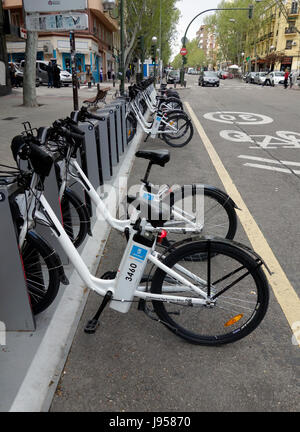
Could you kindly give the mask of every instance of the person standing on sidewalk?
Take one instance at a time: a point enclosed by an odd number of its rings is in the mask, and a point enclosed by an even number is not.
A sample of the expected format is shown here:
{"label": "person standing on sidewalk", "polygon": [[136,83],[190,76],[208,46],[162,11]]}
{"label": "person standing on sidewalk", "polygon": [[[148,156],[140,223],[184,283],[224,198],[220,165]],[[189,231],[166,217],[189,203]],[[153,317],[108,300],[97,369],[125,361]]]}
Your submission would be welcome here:
{"label": "person standing on sidewalk", "polygon": [[284,81],[284,88],[287,89],[288,87],[288,81],[289,77],[290,73],[289,75],[289,70],[287,69],[285,70]]}
{"label": "person standing on sidewalk", "polygon": [[53,88],[54,79],[53,78],[53,65],[51,61],[50,60],[47,66],[48,80],[48,88]]}

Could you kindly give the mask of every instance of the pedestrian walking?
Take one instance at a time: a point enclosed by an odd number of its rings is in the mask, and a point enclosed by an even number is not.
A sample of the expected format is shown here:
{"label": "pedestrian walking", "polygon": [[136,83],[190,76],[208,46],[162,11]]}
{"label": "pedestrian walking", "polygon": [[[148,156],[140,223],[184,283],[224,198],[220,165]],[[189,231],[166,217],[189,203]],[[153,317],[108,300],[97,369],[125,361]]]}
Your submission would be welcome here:
{"label": "pedestrian walking", "polygon": [[53,69],[53,65],[51,61],[50,60],[47,66],[48,82],[48,88],[53,88],[54,83],[54,79],[52,78],[54,78],[53,74],[54,70]]}
{"label": "pedestrian walking", "polygon": [[9,64],[9,69],[11,84],[12,88],[17,86],[16,73],[16,69],[14,64],[12,63]]}
{"label": "pedestrian walking", "polygon": [[284,88],[287,89],[288,87],[288,81],[289,77],[290,73],[289,75],[289,70],[287,69],[285,70],[284,81]]}
{"label": "pedestrian walking", "polygon": [[131,73],[130,69],[128,68],[126,72],[126,76],[128,80],[128,83],[130,83]]}

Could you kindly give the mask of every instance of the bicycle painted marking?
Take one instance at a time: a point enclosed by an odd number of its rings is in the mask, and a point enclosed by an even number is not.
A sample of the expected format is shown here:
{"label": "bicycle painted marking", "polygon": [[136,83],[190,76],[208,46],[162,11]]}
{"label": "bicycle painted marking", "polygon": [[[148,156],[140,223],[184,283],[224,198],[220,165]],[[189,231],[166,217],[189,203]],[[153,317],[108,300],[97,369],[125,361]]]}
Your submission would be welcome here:
{"label": "bicycle painted marking", "polygon": [[[246,205],[243,199],[229,174],[196,115],[188,102],[184,102],[189,112],[203,144],[227,192],[235,202],[243,211],[239,213],[239,218],[249,239],[254,250],[263,258],[267,265],[272,271],[272,275],[267,275],[270,285],[283,312],[292,330],[295,322],[299,322],[300,310],[300,303],[299,298],[293,287],[263,234]],[[300,332],[295,332],[295,341],[300,348]]]}
{"label": "bicycle painted marking", "polygon": [[220,112],[216,112],[206,113],[204,116],[205,119],[212,121],[229,124],[248,125],[250,124],[255,125],[269,124],[274,122],[273,118],[260,114],[251,113],[245,112],[224,111]]}
{"label": "bicycle painted marking", "polygon": [[254,146],[250,146],[249,149],[275,149],[279,148],[298,149],[300,148],[300,133],[296,132],[288,131],[277,131],[276,136],[266,135],[249,135],[245,132],[234,130],[224,130],[220,132],[220,137],[228,141],[239,143],[250,143],[257,144]]}
{"label": "bicycle painted marking", "polygon": [[243,164],[244,166],[261,169],[272,171],[280,172],[290,174],[295,174],[299,175],[300,174],[300,170],[296,170],[287,168],[281,168],[277,166],[264,165],[263,163],[278,165],[291,166],[300,167],[300,162],[284,161],[280,161],[269,159],[252,156],[242,155],[241,155],[237,158],[243,159],[250,160],[262,163],[262,164],[249,163],[249,162]]}

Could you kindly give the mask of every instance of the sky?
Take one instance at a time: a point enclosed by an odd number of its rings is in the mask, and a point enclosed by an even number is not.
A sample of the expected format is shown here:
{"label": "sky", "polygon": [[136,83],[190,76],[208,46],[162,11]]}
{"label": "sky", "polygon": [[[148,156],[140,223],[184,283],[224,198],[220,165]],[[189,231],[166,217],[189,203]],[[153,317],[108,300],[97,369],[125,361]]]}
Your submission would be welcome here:
{"label": "sky", "polygon": [[[183,37],[186,29],[191,20],[199,13],[207,9],[216,8],[220,2],[220,0],[178,0],[176,6],[181,12],[181,17],[177,26],[178,34],[177,41],[175,45],[174,45],[172,58],[176,56],[179,52],[181,47],[181,40]],[[186,37],[190,40],[196,37],[196,33],[203,22],[204,18],[210,14],[208,13],[197,18],[191,26]]]}

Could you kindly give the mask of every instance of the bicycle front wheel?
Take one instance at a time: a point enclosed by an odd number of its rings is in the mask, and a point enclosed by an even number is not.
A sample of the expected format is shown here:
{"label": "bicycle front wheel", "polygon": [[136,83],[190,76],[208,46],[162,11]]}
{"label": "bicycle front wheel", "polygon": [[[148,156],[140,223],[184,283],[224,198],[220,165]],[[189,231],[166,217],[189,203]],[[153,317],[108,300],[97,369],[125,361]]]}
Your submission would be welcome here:
{"label": "bicycle front wheel", "polygon": [[24,244],[21,251],[21,254],[27,287],[33,314],[35,315],[43,311],[49,307],[57,296],[60,284],[60,279],[57,267],[57,262],[54,257],[54,252],[42,239],[35,235],[28,233]]}
{"label": "bicycle front wheel", "polygon": [[87,209],[85,205],[75,193],[69,189],[66,189],[63,195],[61,202],[61,208],[63,221],[63,225],[64,229],[68,235],[72,242],[77,249],[84,241],[88,233],[88,228],[90,220]]}
{"label": "bicycle front wheel", "polygon": [[[174,270],[186,279],[204,291],[211,301],[204,305],[199,305],[184,303],[153,301],[153,307],[161,322],[172,332],[191,343],[203,345],[219,345],[234,342],[250,334],[260,324],[266,313],[268,305],[269,295],[268,283],[261,266],[261,261],[249,252],[228,242],[204,239],[200,241],[192,242],[176,249],[166,257],[163,263]],[[188,287],[174,279],[158,268],[153,277],[151,288],[151,292],[160,295],[165,293],[192,298],[200,298],[197,294]],[[205,254],[207,259],[201,262],[184,259],[194,255]]]}
{"label": "bicycle front wheel", "polygon": [[185,113],[170,113],[167,120],[167,123],[163,125],[162,130],[163,133],[160,136],[167,144],[173,147],[182,147],[186,145],[190,142],[192,138],[194,133],[193,126],[191,121]]}

